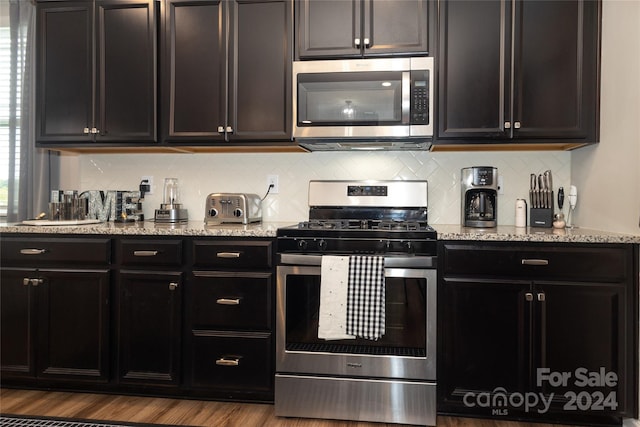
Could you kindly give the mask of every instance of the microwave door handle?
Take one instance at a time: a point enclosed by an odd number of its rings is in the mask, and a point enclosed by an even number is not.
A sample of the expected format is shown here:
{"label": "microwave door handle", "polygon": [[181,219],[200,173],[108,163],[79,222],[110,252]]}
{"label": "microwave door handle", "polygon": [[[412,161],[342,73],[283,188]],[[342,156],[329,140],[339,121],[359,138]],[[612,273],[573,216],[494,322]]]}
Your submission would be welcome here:
{"label": "microwave door handle", "polygon": [[411,104],[410,100],[411,86],[411,80],[409,71],[403,71],[402,74],[402,95],[402,124],[410,124],[410,110]]}

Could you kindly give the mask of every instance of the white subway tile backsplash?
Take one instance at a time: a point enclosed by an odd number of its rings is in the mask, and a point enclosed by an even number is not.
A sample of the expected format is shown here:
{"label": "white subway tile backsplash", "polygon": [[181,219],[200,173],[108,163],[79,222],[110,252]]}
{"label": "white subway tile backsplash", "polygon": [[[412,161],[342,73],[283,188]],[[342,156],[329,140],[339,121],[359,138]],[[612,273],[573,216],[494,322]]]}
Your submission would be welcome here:
{"label": "white subway tile backsplash", "polygon": [[154,210],[162,203],[162,187],[165,176],[179,178],[182,204],[188,209],[190,220],[204,220],[204,207],[206,196],[213,192],[233,192],[254,193],[263,196],[266,192],[266,175],[279,175],[280,194],[268,195],[263,204],[263,216],[265,220],[296,223],[308,217],[307,193],[308,181],[317,179],[427,180],[429,184],[429,222],[433,224],[456,224],[460,222],[460,169],[471,166],[495,166],[504,180],[504,194],[498,197],[498,224],[503,225],[514,225],[515,199],[520,198],[528,199],[529,174],[551,169],[553,173],[555,190],[560,186],[569,187],[571,172],[571,158],[569,152],[471,152],[449,153],[411,152],[384,152],[255,153],[193,154],[103,154],[79,155],[76,160],[79,177],[73,185],[81,190],[137,190],[142,175],[153,175],[155,182],[154,194],[145,198],[144,209],[146,218],[152,218]]}

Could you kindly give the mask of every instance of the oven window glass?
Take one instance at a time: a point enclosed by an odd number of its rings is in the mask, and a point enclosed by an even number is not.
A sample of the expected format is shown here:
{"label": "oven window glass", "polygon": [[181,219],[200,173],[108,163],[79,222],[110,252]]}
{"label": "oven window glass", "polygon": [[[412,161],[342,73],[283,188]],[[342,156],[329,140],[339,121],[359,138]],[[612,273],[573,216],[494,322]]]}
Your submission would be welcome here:
{"label": "oven window glass", "polygon": [[407,356],[426,357],[426,278],[386,278],[385,335],[377,341],[358,338],[345,340],[324,340],[318,338],[318,323],[320,296],[320,277],[316,275],[288,275],[286,285],[286,349],[290,351],[300,351]]}
{"label": "oven window glass", "polygon": [[402,123],[402,72],[349,72],[347,73],[312,73],[298,75],[298,126],[331,126],[349,124],[354,126],[375,124],[382,125],[396,125]]}

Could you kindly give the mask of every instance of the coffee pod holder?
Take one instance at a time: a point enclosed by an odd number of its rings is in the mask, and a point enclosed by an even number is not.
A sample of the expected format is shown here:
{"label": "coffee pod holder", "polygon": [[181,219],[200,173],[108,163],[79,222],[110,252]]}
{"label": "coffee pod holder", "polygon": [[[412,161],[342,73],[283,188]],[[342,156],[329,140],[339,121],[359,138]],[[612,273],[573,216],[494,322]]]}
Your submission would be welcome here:
{"label": "coffee pod holder", "polygon": [[529,216],[530,222],[530,227],[552,228],[553,224],[554,204],[554,194],[552,190],[550,200],[551,198],[551,206],[547,208],[530,208]]}

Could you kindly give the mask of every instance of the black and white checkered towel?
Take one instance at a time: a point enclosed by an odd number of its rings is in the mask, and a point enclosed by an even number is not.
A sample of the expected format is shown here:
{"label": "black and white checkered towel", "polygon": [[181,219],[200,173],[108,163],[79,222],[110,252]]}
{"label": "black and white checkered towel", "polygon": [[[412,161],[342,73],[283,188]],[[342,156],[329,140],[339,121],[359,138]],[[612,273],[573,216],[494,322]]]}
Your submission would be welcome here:
{"label": "black and white checkered towel", "polygon": [[347,314],[347,333],[364,339],[377,340],[385,334],[385,293],[384,256],[350,256],[349,263]]}

